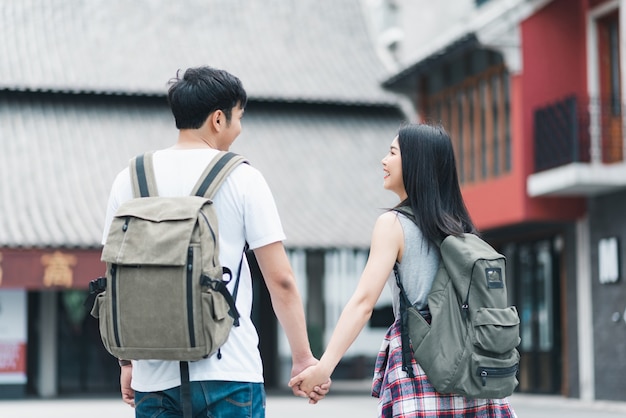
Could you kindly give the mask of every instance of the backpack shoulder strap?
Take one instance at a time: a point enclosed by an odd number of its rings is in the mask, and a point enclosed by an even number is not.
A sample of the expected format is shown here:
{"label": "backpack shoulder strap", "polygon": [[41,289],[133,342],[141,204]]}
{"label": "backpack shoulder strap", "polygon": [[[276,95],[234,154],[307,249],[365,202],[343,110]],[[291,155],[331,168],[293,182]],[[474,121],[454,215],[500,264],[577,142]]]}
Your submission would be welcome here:
{"label": "backpack shoulder strap", "polygon": [[204,170],[200,178],[192,190],[192,195],[199,196],[203,196],[212,199],[219,188],[233,169],[242,163],[249,163],[243,156],[230,152],[222,151],[216,155]]}
{"label": "backpack shoulder strap", "polygon": [[130,169],[131,183],[133,191],[133,196],[136,198],[141,197],[156,196],[158,195],[155,177],[153,167],[153,152],[148,152],[132,159],[130,163]]}
{"label": "backpack shoulder strap", "polygon": [[[417,225],[416,219],[415,218],[411,207],[409,206],[399,206],[392,209],[396,212],[400,213],[407,217],[410,220]],[[441,245],[445,237],[437,241],[436,239],[432,240],[433,243],[437,245],[437,247],[441,247]]]}
{"label": "backpack shoulder strap", "polygon": [[398,206],[393,208],[393,210],[404,215],[408,218],[413,221],[414,219],[412,208],[409,206]]}
{"label": "backpack shoulder strap", "polygon": [[400,316],[400,330],[401,338],[402,360],[402,370],[406,372],[410,378],[414,378],[415,376],[411,363],[412,354],[409,333],[409,315],[408,310],[411,304],[402,285],[397,262],[396,262],[393,269],[395,276],[396,282],[399,288]]}

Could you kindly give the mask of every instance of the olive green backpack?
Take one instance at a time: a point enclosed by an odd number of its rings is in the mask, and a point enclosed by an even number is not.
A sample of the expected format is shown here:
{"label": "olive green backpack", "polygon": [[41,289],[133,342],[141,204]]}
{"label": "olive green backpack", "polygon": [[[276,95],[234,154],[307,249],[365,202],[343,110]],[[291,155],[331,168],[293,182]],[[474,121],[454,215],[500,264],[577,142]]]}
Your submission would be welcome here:
{"label": "olive green backpack", "polygon": [[[520,344],[519,329],[519,318],[516,308],[508,305],[505,270],[505,257],[494,250],[491,246],[474,234],[465,234],[460,237],[448,236],[440,243],[441,261],[428,297],[428,306],[431,316],[430,324],[407,299],[396,265],[394,270],[400,291],[401,319],[403,355],[403,369],[413,378],[410,356],[414,357],[438,392],[446,394],[458,394],[470,398],[498,399],[511,395],[518,384],[517,375],[520,357],[516,347]],[[403,207],[397,210],[412,219],[410,209]]]}

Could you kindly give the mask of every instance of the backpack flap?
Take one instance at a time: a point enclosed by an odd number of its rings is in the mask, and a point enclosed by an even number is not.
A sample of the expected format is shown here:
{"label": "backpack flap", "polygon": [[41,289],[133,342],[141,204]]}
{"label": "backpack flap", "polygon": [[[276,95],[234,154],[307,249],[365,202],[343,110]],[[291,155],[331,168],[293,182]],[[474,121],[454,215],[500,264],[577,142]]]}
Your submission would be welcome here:
{"label": "backpack flap", "polygon": [[[471,308],[473,301],[466,300],[470,293],[470,287],[475,295],[478,291],[479,300],[487,299],[491,301],[486,304],[490,306],[506,307],[507,302],[506,298],[505,261],[505,256],[494,250],[489,244],[473,234],[468,233],[461,237],[449,236],[445,238],[440,247],[442,255],[442,259],[446,269],[459,295],[463,295],[462,303],[469,302]],[[482,281],[480,285],[476,285],[478,281]],[[487,284],[483,287],[483,282]]]}
{"label": "backpack flap", "polygon": [[442,259],[451,277],[467,277],[472,270],[475,261],[480,259],[487,260],[502,259],[505,257],[498,253],[487,243],[474,234],[465,233],[462,237],[449,236],[445,238],[441,244],[440,249],[442,253]]}
{"label": "backpack flap", "polygon": [[163,265],[182,266],[187,262],[187,248],[190,244],[194,227],[201,209],[204,205],[212,203],[208,198],[193,196],[185,197],[150,197],[133,199],[123,203],[118,210],[112,222],[107,240],[102,252],[101,260],[108,263],[127,265]]}

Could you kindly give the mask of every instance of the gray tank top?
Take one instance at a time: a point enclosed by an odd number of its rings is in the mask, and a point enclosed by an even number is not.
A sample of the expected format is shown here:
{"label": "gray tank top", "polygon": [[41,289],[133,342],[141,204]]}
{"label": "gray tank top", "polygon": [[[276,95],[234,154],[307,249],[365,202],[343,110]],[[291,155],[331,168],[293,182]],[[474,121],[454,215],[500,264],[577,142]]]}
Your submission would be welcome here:
{"label": "gray tank top", "polygon": [[[415,223],[402,214],[397,214],[404,233],[404,250],[402,260],[398,267],[403,286],[410,301],[421,312],[427,308],[427,297],[430,290],[440,263],[440,251],[436,245],[427,241]],[[393,271],[388,281],[393,299],[393,311],[397,318],[399,314],[399,291]]]}

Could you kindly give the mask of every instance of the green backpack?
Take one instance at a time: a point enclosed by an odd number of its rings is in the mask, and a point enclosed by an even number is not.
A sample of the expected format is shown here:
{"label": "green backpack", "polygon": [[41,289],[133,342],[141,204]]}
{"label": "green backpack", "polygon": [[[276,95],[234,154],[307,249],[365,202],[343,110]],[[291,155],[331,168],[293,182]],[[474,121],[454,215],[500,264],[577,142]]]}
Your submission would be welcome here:
{"label": "green backpack", "polygon": [[[458,394],[470,398],[498,399],[511,395],[518,384],[517,375],[520,357],[516,347],[520,344],[519,329],[519,318],[516,308],[508,305],[506,288],[505,257],[494,250],[491,246],[474,234],[465,234],[461,237],[448,236],[440,244],[441,262],[428,297],[428,305],[431,315],[430,324],[407,299],[396,264],[394,270],[400,291],[403,368],[413,378],[410,356],[414,357],[438,392],[446,394]],[[404,208],[397,210],[412,219],[411,213]]]}
{"label": "green backpack", "polygon": [[[226,341],[233,325],[237,326],[239,316],[235,306],[236,290],[232,296],[225,285],[231,280],[224,276],[232,276],[230,269],[221,266],[219,259],[218,223],[214,207],[211,200],[229,173],[246,159],[236,154],[221,152],[209,164],[193,189],[192,197],[158,197],[154,177],[151,152],[132,159],[130,170],[135,198],[122,204],[115,215],[101,256],[107,267],[106,277],[91,281],[91,292],[96,295],[91,314],[99,320],[101,338],[106,349],[117,358],[133,360],[149,359],[191,361],[202,359],[215,353]],[[241,266],[240,262],[235,289],[237,288]]]}

